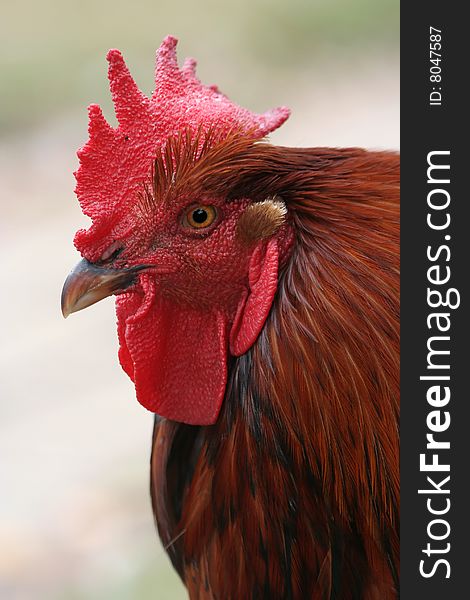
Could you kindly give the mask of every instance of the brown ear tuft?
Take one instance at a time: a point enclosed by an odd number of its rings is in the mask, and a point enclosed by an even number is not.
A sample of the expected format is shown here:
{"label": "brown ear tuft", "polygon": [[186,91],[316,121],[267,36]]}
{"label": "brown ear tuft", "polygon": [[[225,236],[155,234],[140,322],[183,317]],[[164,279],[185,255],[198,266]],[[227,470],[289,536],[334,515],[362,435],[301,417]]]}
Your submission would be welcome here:
{"label": "brown ear tuft", "polygon": [[242,242],[247,244],[271,237],[279,228],[284,223],[287,212],[286,206],[277,196],[263,201],[254,203],[247,208],[241,216],[237,225],[237,236]]}

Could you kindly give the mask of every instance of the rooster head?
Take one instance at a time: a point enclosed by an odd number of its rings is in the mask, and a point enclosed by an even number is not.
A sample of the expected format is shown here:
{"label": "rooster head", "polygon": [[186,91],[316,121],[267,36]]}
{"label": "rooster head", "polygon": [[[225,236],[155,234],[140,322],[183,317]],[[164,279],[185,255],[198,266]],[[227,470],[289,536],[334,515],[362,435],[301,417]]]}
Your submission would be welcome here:
{"label": "rooster head", "polygon": [[283,107],[258,116],[232,103],[213,86],[204,87],[195,75],[195,61],[189,58],[180,69],[176,59],[176,38],[167,37],[157,52],[154,94],[148,98],[138,89],[117,49],[108,53],[110,86],[118,122],[117,128],[110,127],[97,104],[89,107],[89,141],[79,151],[76,192],[83,212],[93,220],[90,228],[77,231],[74,242],[83,259],[67,278],[62,294],[62,310],[65,317],[112,294],[116,295],[120,363],[135,384],[137,399],[148,409],[166,418],[191,424],[211,424],[216,421],[226,389],[228,357],[244,354],[254,343],[267,318],[277,287],[279,265],[286,259],[293,237],[283,201],[276,197],[252,197],[240,191],[235,193],[227,181],[233,181],[234,164],[243,164],[245,151],[285,121],[290,111]]}

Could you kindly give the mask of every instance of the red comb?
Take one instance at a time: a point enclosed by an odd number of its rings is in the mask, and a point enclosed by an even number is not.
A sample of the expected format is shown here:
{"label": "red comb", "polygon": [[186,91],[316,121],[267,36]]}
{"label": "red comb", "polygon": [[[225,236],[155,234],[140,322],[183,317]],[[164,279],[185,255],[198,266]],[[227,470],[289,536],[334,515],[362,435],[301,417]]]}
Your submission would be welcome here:
{"label": "red comb", "polygon": [[[129,203],[135,201],[136,193],[147,178],[158,149],[163,147],[167,138],[185,130],[206,132],[210,129],[222,135],[234,128],[249,131],[257,138],[263,137],[281,125],[289,117],[289,110],[283,107],[261,114],[255,114],[234,104],[214,86],[204,86],[195,75],[196,61],[187,58],[182,68],[178,67],[176,55],[177,40],[170,35],[163,40],[156,57],[155,90],[150,99],[139,90],[118,50],[110,50],[108,54],[110,87],[119,127],[113,128],[106,122],[99,105],[90,105],[89,110],[89,140],[78,152],[80,167],[75,174],[77,182],[76,192],[84,213],[92,218],[93,224],[89,231],[79,230],[74,241],[78,249],[82,250],[92,238],[96,244],[98,230],[104,247],[109,241],[104,234],[103,227],[108,231],[121,221],[121,217],[128,209]],[[88,248],[89,260],[97,258],[102,249],[94,247],[93,256]]]}

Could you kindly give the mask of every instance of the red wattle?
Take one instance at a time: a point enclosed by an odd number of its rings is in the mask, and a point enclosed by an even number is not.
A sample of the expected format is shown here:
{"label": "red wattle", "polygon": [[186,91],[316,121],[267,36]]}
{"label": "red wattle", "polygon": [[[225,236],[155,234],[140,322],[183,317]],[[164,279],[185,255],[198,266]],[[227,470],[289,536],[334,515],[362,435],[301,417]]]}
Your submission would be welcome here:
{"label": "red wattle", "polygon": [[216,421],[224,396],[227,377],[227,331],[226,318],[221,312],[211,311],[206,312],[177,304],[172,300],[157,296],[142,316],[132,316],[132,311],[142,299],[133,300],[131,295],[123,301],[118,302],[119,337],[121,346],[119,356],[123,367],[135,384],[137,399],[147,409],[169,419],[194,425],[209,425]]}

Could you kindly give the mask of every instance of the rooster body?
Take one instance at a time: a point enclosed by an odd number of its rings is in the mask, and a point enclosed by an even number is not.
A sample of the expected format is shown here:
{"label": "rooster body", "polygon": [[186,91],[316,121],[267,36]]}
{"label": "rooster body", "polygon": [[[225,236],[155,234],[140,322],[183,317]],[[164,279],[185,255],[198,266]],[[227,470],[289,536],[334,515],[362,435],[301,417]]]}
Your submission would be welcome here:
{"label": "rooster body", "polygon": [[173,563],[194,598],[396,599],[399,553],[398,536],[398,306],[391,301],[398,298],[397,236],[398,232],[397,155],[355,150],[269,148],[232,178],[253,191],[266,189],[267,179],[275,177],[270,190],[283,195],[293,219],[296,242],[289,261],[280,277],[278,292],[264,329],[250,351],[232,362],[222,411],[215,426],[194,427],[156,418],[153,444],[151,492],[158,529]]}
{"label": "rooster body", "polygon": [[[281,148],[261,140],[288,116],[284,108],[258,116],[233,106],[213,88],[201,88],[190,60],[180,72],[174,59],[174,38],[167,38],[158,53],[156,91],[150,100],[139,93],[118,53],[110,54],[110,79],[120,127],[112,131],[96,107],[90,109],[90,141],[81,152],[77,191],[84,211],[94,219],[91,229],[77,232],[75,243],[85,259],[64,284],[63,314],[76,311],[112,293],[116,294],[121,365],[134,381],[139,402],[156,413],[151,462],[151,495],[158,531],[173,563],[194,600],[254,598],[286,599],[391,600],[398,597],[398,395],[398,234],[398,196],[399,166],[397,154],[356,149]],[[100,165],[107,147],[118,166]],[[167,113],[158,103],[173,93]]]}

